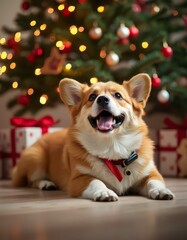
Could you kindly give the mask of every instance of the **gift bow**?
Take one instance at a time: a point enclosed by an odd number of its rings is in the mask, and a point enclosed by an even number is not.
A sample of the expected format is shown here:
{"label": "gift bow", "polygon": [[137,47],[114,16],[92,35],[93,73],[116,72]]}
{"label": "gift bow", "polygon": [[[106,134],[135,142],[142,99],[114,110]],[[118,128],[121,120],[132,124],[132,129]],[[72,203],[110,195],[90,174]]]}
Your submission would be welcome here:
{"label": "gift bow", "polygon": [[165,124],[167,128],[174,129],[187,129],[187,118],[185,118],[183,122],[180,124],[175,123],[174,121],[169,118],[165,118],[164,120],[164,124]]}
{"label": "gift bow", "polygon": [[60,122],[58,121],[60,120],[54,121],[54,120],[51,116],[47,115],[48,116],[45,116],[37,120],[31,118],[15,117],[14,117],[10,119],[11,125],[18,127],[36,127],[47,128],[52,126]]}
{"label": "gift bow", "polygon": [[15,126],[15,128],[12,128],[11,131],[11,150],[12,148],[11,155],[12,161],[14,167],[16,164],[16,158],[18,158],[20,154],[16,153],[16,146],[15,131],[17,127],[40,127],[41,129],[42,134],[44,134],[48,132],[48,128],[59,122],[59,120],[55,121],[54,120],[51,116],[47,115],[49,116],[45,116],[37,120],[29,118],[18,117],[14,117],[10,119],[11,125]]}

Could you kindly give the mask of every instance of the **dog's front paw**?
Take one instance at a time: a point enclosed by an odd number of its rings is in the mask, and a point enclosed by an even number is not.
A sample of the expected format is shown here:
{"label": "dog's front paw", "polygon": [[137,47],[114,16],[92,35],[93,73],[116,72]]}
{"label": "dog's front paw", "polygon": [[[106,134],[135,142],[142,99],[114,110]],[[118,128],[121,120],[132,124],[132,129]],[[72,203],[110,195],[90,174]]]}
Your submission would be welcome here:
{"label": "dog's front paw", "polygon": [[149,196],[151,199],[158,200],[172,200],[174,198],[174,194],[168,189],[167,188],[163,188],[159,189],[155,188],[156,189],[151,189],[149,192]]}
{"label": "dog's front paw", "polygon": [[108,188],[106,186],[103,182],[97,179],[93,179],[87,187],[82,194],[82,197],[88,199],[94,200],[95,201],[106,202],[117,201],[119,199],[116,193]]}
{"label": "dog's front paw", "polygon": [[110,202],[114,201],[118,201],[119,198],[118,198],[117,194],[112,191],[113,190],[107,189],[105,190],[100,190],[96,191],[93,197],[94,199],[94,201]]}

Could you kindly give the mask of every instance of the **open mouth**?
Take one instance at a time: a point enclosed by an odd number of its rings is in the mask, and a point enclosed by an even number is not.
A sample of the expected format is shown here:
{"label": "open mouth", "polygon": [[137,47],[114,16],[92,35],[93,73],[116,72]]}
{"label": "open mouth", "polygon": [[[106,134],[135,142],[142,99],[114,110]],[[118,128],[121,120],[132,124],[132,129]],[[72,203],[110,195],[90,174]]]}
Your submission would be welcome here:
{"label": "open mouth", "polygon": [[114,129],[119,127],[123,122],[125,118],[126,117],[122,114],[118,116],[116,116],[112,115],[109,111],[104,110],[98,114],[99,115],[95,117],[89,116],[88,119],[92,127],[96,129],[101,132],[105,132],[104,133],[112,131]]}

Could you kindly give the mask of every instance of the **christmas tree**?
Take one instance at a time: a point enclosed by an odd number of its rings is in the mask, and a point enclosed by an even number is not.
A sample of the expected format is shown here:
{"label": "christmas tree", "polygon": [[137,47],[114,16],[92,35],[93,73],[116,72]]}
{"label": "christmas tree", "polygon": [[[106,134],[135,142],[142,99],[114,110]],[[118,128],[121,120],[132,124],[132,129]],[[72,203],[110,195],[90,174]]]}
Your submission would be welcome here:
{"label": "christmas tree", "polygon": [[93,84],[99,81],[114,81],[120,83],[124,80],[128,80],[134,75],[141,72],[147,72],[152,78],[152,90],[150,98],[151,106],[151,111],[163,111],[171,113],[175,113],[179,116],[184,116],[187,111],[187,69],[187,5],[185,0],[178,1],[144,0],[110,0],[106,1],[96,0],[22,0],[20,12],[15,18],[17,27],[13,30],[5,25],[4,30],[8,36],[7,38],[1,37],[0,42],[1,46],[0,85],[0,95],[12,89],[21,89],[23,93],[7,102],[10,109],[19,103],[20,109],[16,114],[21,115],[27,111],[35,112],[45,107],[54,107],[60,100],[58,93],[58,86],[59,80],[65,77],[73,78],[84,83]]}

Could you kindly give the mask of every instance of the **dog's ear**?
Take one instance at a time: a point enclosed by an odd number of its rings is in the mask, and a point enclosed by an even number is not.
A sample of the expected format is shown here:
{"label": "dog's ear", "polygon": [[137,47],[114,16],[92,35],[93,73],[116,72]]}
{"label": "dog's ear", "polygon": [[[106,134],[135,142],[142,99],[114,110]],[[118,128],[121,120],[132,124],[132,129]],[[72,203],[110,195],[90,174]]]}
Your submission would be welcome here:
{"label": "dog's ear", "polygon": [[61,80],[59,84],[59,91],[61,99],[64,103],[66,105],[70,107],[71,106],[73,106],[79,103],[82,97],[82,96],[84,85],[73,79],[65,78]]}
{"label": "dog's ear", "polygon": [[141,103],[143,107],[145,107],[147,100],[150,94],[151,88],[151,80],[149,76],[150,75],[144,74],[146,73],[143,73],[136,75],[133,77],[128,81],[123,84],[126,84],[127,86],[127,88],[131,97],[135,99],[137,102]]}

